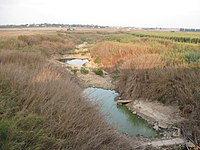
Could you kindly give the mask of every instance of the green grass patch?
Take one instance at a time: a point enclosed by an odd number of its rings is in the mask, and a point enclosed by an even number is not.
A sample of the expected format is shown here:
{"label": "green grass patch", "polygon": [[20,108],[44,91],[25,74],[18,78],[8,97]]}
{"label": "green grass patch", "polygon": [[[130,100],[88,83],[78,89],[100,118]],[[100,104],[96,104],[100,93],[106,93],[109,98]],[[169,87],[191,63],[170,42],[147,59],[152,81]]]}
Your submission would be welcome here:
{"label": "green grass patch", "polygon": [[93,41],[93,40],[87,37],[80,37],[80,40],[83,42],[92,43]]}
{"label": "green grass patch", "polygon": [[76,54],[75,49],[70,49],[72,50],[67,50],[62,53],[64,54]]}
{"label": "green grass patch", "polygon": [[197,63],[195,62],[199,61],[200,57],[200,52],[188,52],[184,54],[184,58],[186,62],[190,64],[191,63]]}
{"label": "green grass patch", "polygon": [[130,43],[136,41],[136,38],[132,36],[129,34],[112,34],[114,35],[110,35],[103,38],[105,39],[102,40],[108,41],[112,41],[124,43]]}
{"label": "green grass patch", "polygon": [[97,57],[94,59],[94,63],[99,64],[101,61],[99,57]]}
{"label": "green grass patch", "polygon": [[9,131],[12,124],[13,123],[9,120],[0,120],[0,149],[2,150],[6,148],[5,144],[6,145],[8,145],[9,141],[8,137],[9,139]]}
{"label": "green grass patch", "polygon": [[195,99],[200,103],[200,91],[196,91],[194,94]]}
{"label": "green grass patch", "polygon": [[7,119],[3,120],[0,121],[0,139],[1,137],[0,144],[0,149],[12,149],[10,150],[19,149],[27,149],[31,150],[38,149],[44,149],[53,146],[53,144],[57,141],[52,137],[49,135],[50,131],[47,124],[46,119],[38,115],[34,114],[28,114],[24,112],[18,112],[16,115],[8,120]]}
{"label": "green grass patch", "polygon": [[174,53],[162,54],[161,57],[164,61],[165,60],[173,62],[186,62],[188,64],[194,64],[199,62],[200,58],[200,52],[190,51],[186,51],[184,52]]}
{"label": "green grass patch", "polygon": [[50,131],[49,125],[47,120],[39,115],[26,112],[21,111],[15,100],[17,93],[16,91],[12,89],[12,87],[5,83],[0,83],[0,150],[14,150],[27,149],[31,150],[40,149],[49,149],[47,148],[54,146],[52,145],[56,143],[56,140],[51,136]]}

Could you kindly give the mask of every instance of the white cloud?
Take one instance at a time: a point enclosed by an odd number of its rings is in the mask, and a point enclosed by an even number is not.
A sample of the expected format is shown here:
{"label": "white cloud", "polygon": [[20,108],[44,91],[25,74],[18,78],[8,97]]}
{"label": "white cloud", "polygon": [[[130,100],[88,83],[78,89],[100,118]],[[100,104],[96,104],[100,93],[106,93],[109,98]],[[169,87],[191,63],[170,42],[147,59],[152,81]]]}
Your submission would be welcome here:
{"label": "white cloud", "polygon": [[157,27],[187,27],[200,28],[200,0],[58,0],[54,1],[46,0],[0,0],[0,24],[12,24],[31,23],[35,22],[36,23],[48,22],[49,23],[66,23],[73,24],[71,23],[91,24],[128,26]]}

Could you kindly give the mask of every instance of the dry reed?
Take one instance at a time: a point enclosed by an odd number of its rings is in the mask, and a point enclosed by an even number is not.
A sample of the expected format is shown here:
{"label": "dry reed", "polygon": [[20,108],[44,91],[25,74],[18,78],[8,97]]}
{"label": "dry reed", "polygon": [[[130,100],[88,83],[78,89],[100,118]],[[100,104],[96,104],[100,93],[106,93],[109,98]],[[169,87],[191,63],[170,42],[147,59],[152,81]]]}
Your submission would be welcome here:
{"label": "dry reed", "polygon": [[[8,51],[10,52],[5,51],[0,53],[0,80],[1,84],[5,84],[16,93],[13,97],[13,99],[18,107],[19,105],[18,111],[22,111],[30,113],[35,113],[42,116],[47,119],[46,125],[41,127],[41,131],[44,127],[49,129],[48,136],[54,138],[54,142],[48,145],[48,142],[44,143],[39,148],[44,149],[114,149],[130,149],[127,143],[120,139],[116,133],[107,125],[103,122],[101,117],[98,113],[97,109],[81,96],[81,89],[75,83],[75,79],[67,72],[63,73],[60,69],[48,64],[40,54],[30,53],[19,53]],[[33,138],[28,145],[25,140],[25,145],[20,149],[27,149],[31,144],[35,144]],[[9,135],[11,140],[17,140],[11,135]],[[20,126],[19,121],[13,128]]]}

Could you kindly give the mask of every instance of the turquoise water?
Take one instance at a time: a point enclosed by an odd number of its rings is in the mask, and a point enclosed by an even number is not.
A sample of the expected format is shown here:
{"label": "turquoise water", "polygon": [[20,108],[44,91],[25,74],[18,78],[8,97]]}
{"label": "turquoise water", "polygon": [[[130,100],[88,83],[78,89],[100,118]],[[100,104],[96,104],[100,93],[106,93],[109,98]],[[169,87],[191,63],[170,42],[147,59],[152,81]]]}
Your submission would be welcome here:
{"label": "turquoise water", "polygon": [[73,59],[71,60],[66,60],[65,63],[72,65],[80,65],[78,66],[82,65],[80,66],[84,65],[84,64],[89,62],[89,60],[87,59]]}
{"label": "turquoise water", "polygon": [[153,128],[149,127],[147,123],[136,115],[132,114],[127,108],[126,106],[121,105],[117,105],[115,101],[114,102],[114,98],[118,96],[118,95],[115,91],[102,89],[100,88],[88,88],[84,90],[84,94],[88,97],[90,101],[92,101],[100,106],[100,111],[103,115],[105,119],[105,121],[111,125],[120,132],[128,134],[129,136],[133,136],[140,135],[147,137],[153,137],[157,136],[157,133]]}

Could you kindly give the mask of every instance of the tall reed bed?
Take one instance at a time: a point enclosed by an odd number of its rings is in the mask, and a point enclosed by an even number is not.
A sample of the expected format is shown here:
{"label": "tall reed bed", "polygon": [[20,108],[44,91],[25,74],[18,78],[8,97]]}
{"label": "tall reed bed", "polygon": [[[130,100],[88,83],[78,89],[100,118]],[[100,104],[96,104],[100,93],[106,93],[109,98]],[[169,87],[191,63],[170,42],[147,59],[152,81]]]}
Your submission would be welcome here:
{"label": "tall reed bed", "polygon": [[[142,37],[134,41],[127,43],[123,43],[110,41],[106,41],[96,44],[92,52],[92,56],[98,59],[101,65],[108,70],[112,72],[117,73],[120,77],[116,85],[118,90],[123,98],[135,100],[136,99],[143,99],[151,101],[158,101],[166,105],[178,105],[183,114],[187,119],[187,121],[183,123],[183,128],[186,136],[197,140],[194,143],[200,144],[200,130],[198,113],[200,104],[200,98],[199,94],[200,90],[200,71],[199,67],[200,61],[199,52],[200,54],[200,48],[198,44],[179,43],[168,40],[146,37]],[[195,128],[192,127],[192,123]]]}
{"label": "tall reed bed", "polygon": [[9,36],[2,37],[0,40],[0,49],[20,50],[23,51],[40,51],[47,55],[50,55],[58,53],[62,53],[66,51],[75,47],[75,43],[66,38],[61,37],[55,34],[50,35],[40,34],[34,34],[32,35],[27,35]]}
{"label": "tall reed bed", "polygon": [[76,79],[66,72],[52,65],[47,63],[46,59],[39,53],[8,51],[2,51],[0,54],[0,105],[1,103],[0,112],[0,136],[1,140],[0,145],[0,149],[73,149],[130,149],[129,145],[124,140],[119,138],[118,134],[113,131],[109,126],[104,123],[95,106],[91,105],[81,94],[82,91],[76,83]]}

